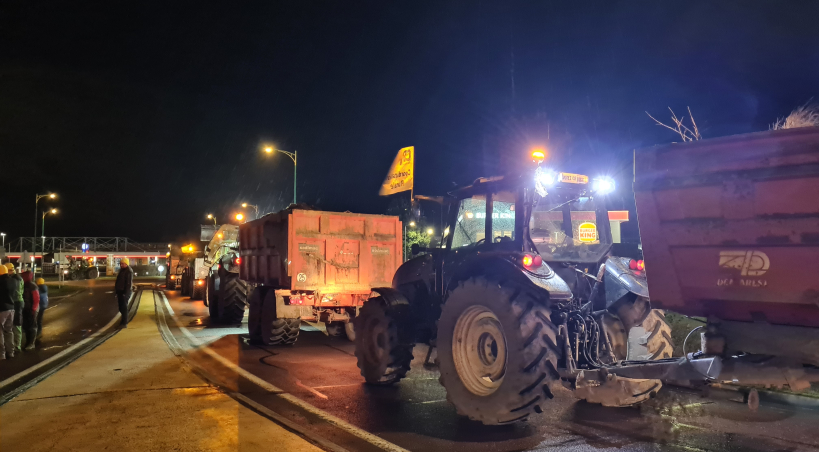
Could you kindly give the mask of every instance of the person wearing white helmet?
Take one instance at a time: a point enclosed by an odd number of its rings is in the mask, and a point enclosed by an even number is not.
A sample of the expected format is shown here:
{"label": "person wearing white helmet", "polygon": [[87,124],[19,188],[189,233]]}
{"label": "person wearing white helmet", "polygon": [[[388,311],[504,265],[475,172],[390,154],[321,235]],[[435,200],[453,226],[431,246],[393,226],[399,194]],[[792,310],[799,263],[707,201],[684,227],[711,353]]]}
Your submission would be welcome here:
{"label": "person wearing white helmet", "polygon": [[120,328],[127,328],[128,318],[128,301],[132,287],[133,277],[133,271],[129,265],[129,260],[126,256],[120,259],[120,269],[117,276],[115,286],[115,290],[118,302],[119,310],[121,314],[121,319]]}

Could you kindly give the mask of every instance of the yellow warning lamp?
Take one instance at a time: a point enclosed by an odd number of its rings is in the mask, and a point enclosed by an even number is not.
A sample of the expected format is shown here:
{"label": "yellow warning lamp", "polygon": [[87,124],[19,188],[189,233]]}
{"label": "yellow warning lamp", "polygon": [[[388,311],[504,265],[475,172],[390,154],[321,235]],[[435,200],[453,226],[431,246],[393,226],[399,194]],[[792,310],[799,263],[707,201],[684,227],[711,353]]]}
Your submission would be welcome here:
{"label": "yellow warning lamp", "polygon": [[532,160],[538,164],[542,163],[545,159],[547,154],[546,150],[542,148],[536,148],[532,150],[531,154]]}

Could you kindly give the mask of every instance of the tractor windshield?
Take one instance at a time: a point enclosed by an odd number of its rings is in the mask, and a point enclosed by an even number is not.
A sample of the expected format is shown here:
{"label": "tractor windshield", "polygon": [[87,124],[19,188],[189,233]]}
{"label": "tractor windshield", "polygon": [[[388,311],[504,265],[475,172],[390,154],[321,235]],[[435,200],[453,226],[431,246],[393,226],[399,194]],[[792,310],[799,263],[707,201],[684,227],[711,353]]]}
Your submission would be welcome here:
{"label": "tractor windshield", "polygon": [[532,211],[530,222],[530,237],[544,260],[554,262],[597,262],[609,250],[611,243],[611,235],[607,224],[600,230],[598,222],[598,210],[593,197],[578,197],[572,193],[562,193],[558,190],[554,190],[545,197],[539,197]]}

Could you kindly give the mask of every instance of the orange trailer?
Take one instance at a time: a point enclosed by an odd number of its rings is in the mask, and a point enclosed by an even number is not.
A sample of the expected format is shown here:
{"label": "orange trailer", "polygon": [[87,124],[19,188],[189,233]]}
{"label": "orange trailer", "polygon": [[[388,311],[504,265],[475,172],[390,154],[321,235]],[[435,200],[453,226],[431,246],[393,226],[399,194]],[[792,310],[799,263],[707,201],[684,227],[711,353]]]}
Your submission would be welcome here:
{"label": "orange trailer", "polygon": [[403,260],[402,224],[398,217],[295,209],[289,209],[240,225],[239,246],[241,259],[240,278],[256,286],[250,300],[249,327],[252,340],[270,344],[284,344],[296,342],[300,320],[326,323],[328,334],[354,336],[351,320],[375,287],[390,287],[393,275]]}

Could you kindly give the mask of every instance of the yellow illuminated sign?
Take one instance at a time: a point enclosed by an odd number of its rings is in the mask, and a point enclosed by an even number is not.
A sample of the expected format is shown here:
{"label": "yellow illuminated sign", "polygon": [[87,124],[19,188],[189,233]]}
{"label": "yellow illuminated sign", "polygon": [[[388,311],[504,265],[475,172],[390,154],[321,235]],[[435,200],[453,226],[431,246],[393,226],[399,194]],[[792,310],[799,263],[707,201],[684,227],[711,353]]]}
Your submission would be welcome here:
{"label": "yellow illuminated sign", "polygon": [[587,222],[579,225],[578,230],[578,239],[580,242],[589,243],[597,241],[597,236],[596,225],[593,223]]}
{"label": "yellow illuminated sign", "polygon": [[565,183],[584,184],[588,184],[589,180],[588,176],[579,174],[567,173],[559,173],[558,178],[559,182]]}
{"label": "yellow illuminated sign", "polygon": [[379,195],[385,196],[413,189],[414,177],[414,147],[401,148],[398,153],[382,185]]}

